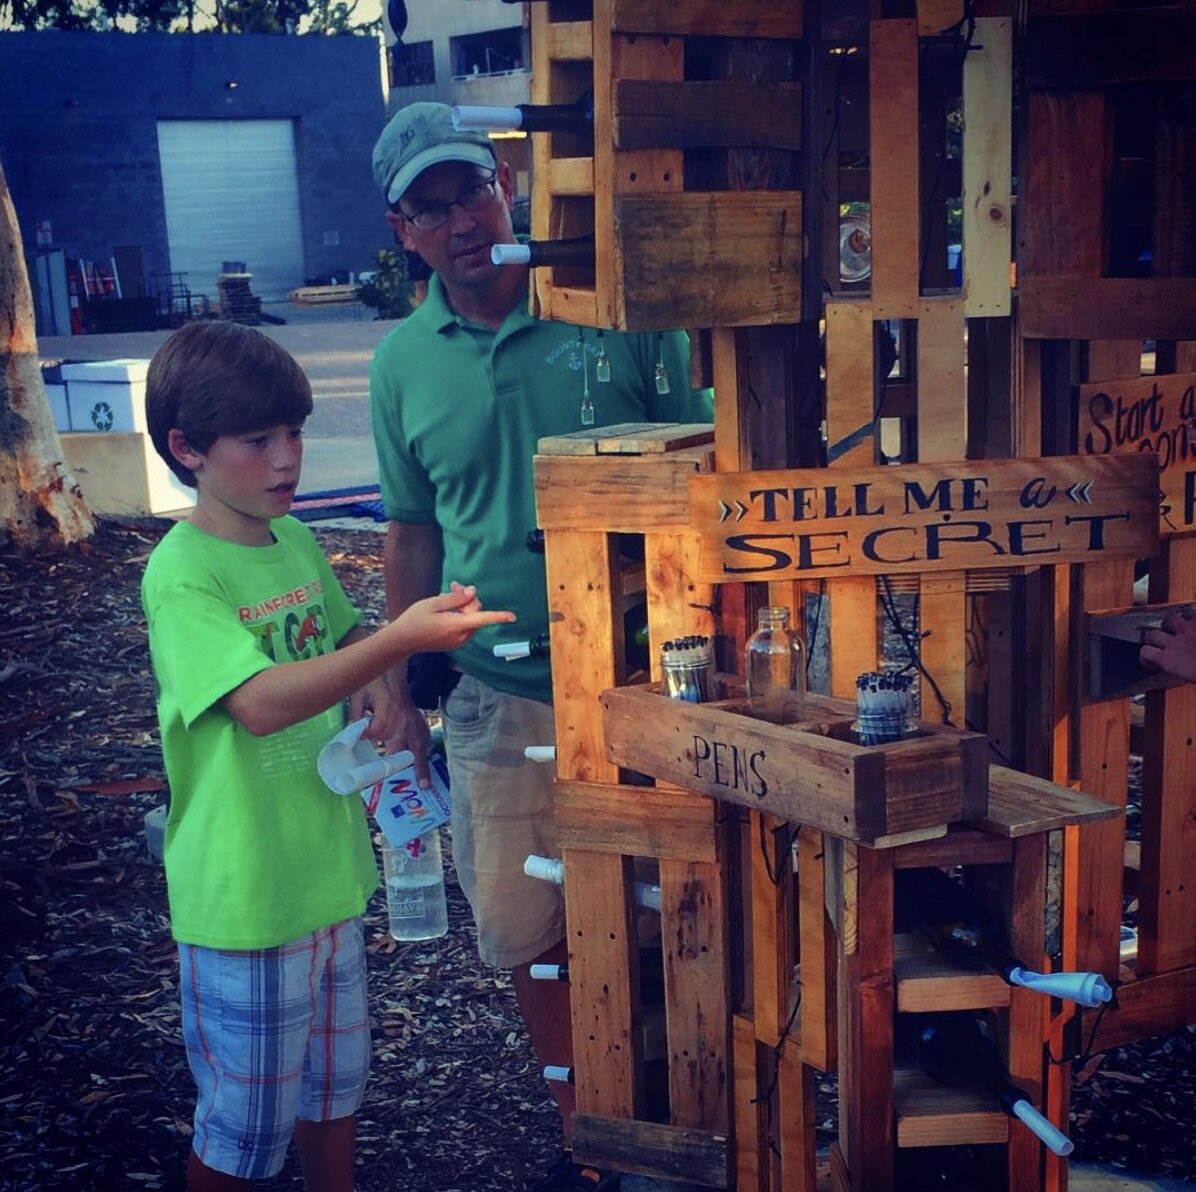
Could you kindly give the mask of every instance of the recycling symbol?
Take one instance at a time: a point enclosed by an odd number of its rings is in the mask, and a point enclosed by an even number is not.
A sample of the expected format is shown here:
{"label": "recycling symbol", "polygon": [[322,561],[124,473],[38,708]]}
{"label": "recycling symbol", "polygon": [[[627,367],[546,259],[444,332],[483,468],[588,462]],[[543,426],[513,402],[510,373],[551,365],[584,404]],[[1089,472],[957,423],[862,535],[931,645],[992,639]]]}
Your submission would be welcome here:
{"label": "recycling symbol", "polygon": [[114,411],[107,401],[99,401],[92,408],[90,414],[93,423],[98,431],[110,431],[114,423]]}

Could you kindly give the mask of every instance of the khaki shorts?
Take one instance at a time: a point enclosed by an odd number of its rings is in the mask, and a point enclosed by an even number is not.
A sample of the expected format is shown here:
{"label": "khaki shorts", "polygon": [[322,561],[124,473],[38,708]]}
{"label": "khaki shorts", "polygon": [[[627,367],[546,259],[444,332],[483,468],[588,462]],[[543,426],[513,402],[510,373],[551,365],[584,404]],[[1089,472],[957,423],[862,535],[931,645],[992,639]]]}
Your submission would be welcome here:
{"label": "khaki shorts", "polygon": [[527,761],[524,746],[554,744],[554,719],[551,705],[500,692],[466,674],[442,704],[451,787],[453,856],[459,881],[471,906],[478,930],[478,950],[483,962],[506,969],[531,962],[565,937],[564,899],[560,887],[522,873],[527,855],[558,856],[553,796],[554,764]]}

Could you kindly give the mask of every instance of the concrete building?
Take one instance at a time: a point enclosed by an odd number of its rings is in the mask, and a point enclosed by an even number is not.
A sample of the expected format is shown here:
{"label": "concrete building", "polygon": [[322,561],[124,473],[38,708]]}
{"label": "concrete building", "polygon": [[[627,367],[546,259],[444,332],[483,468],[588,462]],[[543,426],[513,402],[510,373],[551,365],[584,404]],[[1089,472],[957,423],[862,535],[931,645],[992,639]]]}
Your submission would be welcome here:
{"label": "concrete building", "polygon": [[371,268],[377,251],[391,243],[370,167],[370,151],[386,115],[379,41],[369,36],[321,36],[43,32],[0,33],[0,154],[35,276],[55,251],[109,269],[118,249],[139,264],[123,270],[122,297],[139,283],[151,292],[179,273],[193,296],[215,296],[217,276],[227,263],[243,263],[257,295],[274,299],[310,279]]}

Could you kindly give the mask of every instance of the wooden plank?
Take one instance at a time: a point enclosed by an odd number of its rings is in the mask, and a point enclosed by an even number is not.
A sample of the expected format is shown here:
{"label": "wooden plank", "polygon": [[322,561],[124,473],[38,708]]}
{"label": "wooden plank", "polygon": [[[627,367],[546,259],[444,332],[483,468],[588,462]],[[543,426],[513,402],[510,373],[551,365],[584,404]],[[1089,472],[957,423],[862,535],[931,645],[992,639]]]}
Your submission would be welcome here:
{"label": "wooden plank", "polygon": [[661,5],[658,0],[611,0],[611,26],[621,32],[656,32],[693,36],[752,38],[800,38],[802,34],[803,0],[778,0],[763,6],[753,0],[686,0],[680,4]]}
{"label": "wooden plank", "polygon": [[532,10],[532,39],[534,44],[538,41],[543,44],[545,61],[567,60],[572,61],[586,61],[591,59],[593,54],[593,27],[591,21],[552,21],[547,19],[549,12]]}
{"label": "wooden plank", "polygon": [[763,1181],[767,1166],[767,1149],[763,1145],[764,1113],[759,1101],[757,1062],[757,1047],[752,1019],[738,1014],[733,1017],[733,1073],[735,1164],[735,1187],[738,1192],[766,1192],[767,1186]]}
{"label": "wooden plank", "polygon": [[560,780],[556,783],[555,805],[559,842],[562,848],[668,859],[713,862],[718,856],[715,837],[718,804],[705,797],[681,790],[622,786]]}
{"label": "wooden plank", "polygon": [[547,531],[578,530],[642,533],[674,527],[679,531],[689,526],[688,476],[712,469],[712,454],[708,448],[691,448],[661,456],[537,456],[534,461],[538,525]]}
{"label": "wooden plank", "polygon": [[809,828],[801,827],[798,838],[799,929],[800,987],[802,1001],[800,1019],[801,1056],[804,1062],[823,1071],[833,1070],[836,1062],[836,980],[834,931],[827,912],[826,901],[825,860],[822,834]]}
{"label": "wooden plank", "polygon": [[779,1057],[778,1085],[781,1180],[780,1186],[788,1192],[818,1192],[816,1149],[816,1115],[815,1078],[813,1069],[802,1063],[797,1049],[788,1046]]}
{"label": "wooden plank", "polygon": [[990,970],[962,971],[917,936],[901,933],[894,938],[894,974],[896,981],[896,1008],[898,1012],[921,1013],[1008,1006],[1010,998],[1010,986],[996,973]]}
{"label": "wooden plank", "polygon": [[615,80],[614,91],[613,138],[618,149],[760,146],[801,150],[802,89],[800,83],[763,84],[728,80],[669,82],[646,80]]}
{"label": "wooden plank", "polygon": [[671,423],[623,423],[541,438],[537,443],[537,453],[547,455],[658,455],[690,447],[713,443],[713,425],[708,423],[685,424]]}
{"label": "wooden plank", "polygon": [[[1118,954],[1122,904],[1122,862],[1125,826],[1123,815],[1086,825],[1080,828],[1080,861],[1077,896],[1078,952],[1079,968],[1101,972],[1110,982],[1116,979],[1119,967]],[[1123,811],[1127,799],[1129,729],[1127,700],[1084,705],[1080,714],[1080,786],[1087,795]],[[1082,607],[1087,610],[1128,605],[1132,598],[1133,564],[1126,561],[1085,566],[1081,575]]]}
{"label": "wooden plank", "polygon": [[985,831],[1014,839],[1075,824],[1098,824],[1105,821],[1122,821],[1124,813],[1123,808],[1095,795],[1091,795],[1027,774],[1001,766],[990,765],[988,812],[979,823]]}
{"label": "wooden plank", "polygon": [[920,1072],[900,1068],[893,1073],[894,1087],[893,1099],[896,1118],[896,1142],[899,1147],[951,1146],[1007,1142],[1010,1138],[1009,1119],[1001,1110],[994,1096],[981,1089],[938,1085]]}
{"label": "wooden plank", "polygon": [[[594,189],[592,157],[569,157],[567,158],[549,158],[544,178],[545,188],[549,194],[554,196],[591,195]],[[541,179],[538,174],[537,187]]]}
{"label": "wooden plank", "polygon": [[983,736],[924,724],[919,737],[866,748],[832,736],[834,725],[775,725],[749,717],[740,704],[690,704],[665,698],[646,688],[617,688],[601,693],[608,756],[620,765],[672,781],[711,796],[846,837],[866,840],[972,818],[982,810],[987,793],[987,746]]}
{"label": "wooden plank", "polygon": [[967,440],[964,323],[964,306],[959,298],[925,300],[921,303],[917,334],[918,413],[917,456],[919,462],[957,460],[965,457]]}
{"label": "wooden plank", "polygon": [[1077,386],[1078,422],[1077,432],[1079,449],[1086,454],[1154,451],[1160,462],[1160,534],[1167,535],[1196,529],[1196,466],[1188,442],[1188,423],[1196,413],[1196,373],[1142,377],[1135,366],[1132,375]]}
{"label": "wooden plank", "polygon": [[1088,561],[1145,557],[1155,552],[1157,541],[1157,464],[1151,455],[1067,456],[854,469],[848,474],[816,469],[696,475],[690,478],[691,522],[701,536],[699,577],[712,581],[802,578],[825,576],[970,570],[1017,563]]}
{"label": "wooden plank", "polygon": [[[1191,880],[1192,857],[1196,852],[1196,760],[1192,727],[1196,722],[1196,685],[1188,683],[1168,691],[1152,692],[1147,698],[1142,789],[1142,865],[1139,889],[1139,942],[1137,973],[1143,975],[1196,965],[1196,881]],[[1167,540],[1162,565],[1169,600],[1196,601],[1196,538],[1187,535]]]}
{"label": "wooden plank", "polygon": [[[603,325],[599,322],[596,290],[570,286],[557,286],[547,285],[546,296],[542,301],[541,309],[544,313],[541,317],[550,317],[556,320],[591,327]],[[537,269],[531,271],[533,286],[538,286],[540,275],[550,280],[551,270]]]}
{"label": "wooden plank", "polygon": [[637,1117],[643,1114],[642,1043],[638,1003],[639,963],[634,924],[634,902],[627,897],[628,884],[634,880],[630,858],[565,849],[563,853],[565,864],[565,892],[575,1083],[578,1112],[613,1117]]}
{"label": "wooden plank", "polygon": [[[938,840],[908,844],[897,849],[894,854],[894,865],[896,869],[1004,864],[1011,862],[1013,853],[1010,839],[971,827],[957,825],[951,827],[946,837]],[[990,801],[992,797],[992,774],[995,767],[990,766]]]}
{"label": "wooden plank", "polygon": [[731,1147],[725,1134],[656,1123],[577,1113],[572,1120],[572,1137],[576,1152],[597,1166],[622,1172],[716,1188],[732,1188],[730,1177]]}
{"label": "wooden plank", "polygon": [[[557,751],[557,773],[561,779],[618,782],[617,769],[606,760],[601,715],[594,695],[617,682],[616,657],[621,661],[622,651],[615,648],[617,572],[616,545],[610,535],[586,531],[558,530],[546,536],[546,560]],[[622,630],[621,597],[617,613],[619,634]]]}
{"label": "wooden plank", "polygon": [[665,988],[669,1054],[668,1070],[670,1117],[674,1125],[726,1134],[730,1126],[728,1097],[731,1050],[726,908],[721,864],[694,861],[662,860],[660,867]]}
{"label": "wooden plank", "polygon": [[[1086,330],[1087,320],[1076,318],[1077,328],[1053,335],[1041,329],[1066,316],[1067,297],[1049,298],[1062,288],[1077,298],[1091,282],[1064,282],[1063,278],[1097,279],[1103,274],[1107,258],[1104,197],[1110,157],[1106,96],[1101,92],[1030,93],[1028,104],[1027,178],[1025,191],[1019,194],[1019,227],[1018,280],[1022,334],[1032,338],[1099,338]],[[1112,309],[1109,322],[1128,312]]]}
{"label": "wooden plank", "polygon": [[963,198],[962,211],[965,309],[968,317],[1008,316],[1011,312],[1010,265],[1012,258],[1011,229],[1012,203],[1012,20],[1004,18],[978,18],[974,42],[964,64]]}
{"label": "wooden plank", "polygon": [[1041,339],[1077,338],[1094,339],[1125,338],[1196,339],[1196,278],[1124,278],[1096,277],[1085,279],[1062,276],[1029,275],[1023,271],[1019,285],[1021,323],[1024,336]]}
{"label": "wooden plank", "polygon": [[1026,36],[1025,85],[1032,89],[1066,90],[1148,82],[1196,80],[1196,64],[1188,51],[1196,39],[1196,13],[1185,7],[1136,8],[1132,10],[1035,17],[1030,20]]}
{"label": "wooden plank", "polygon": [[795,883],[788,837],[783,822],[754,811],[750,817],[750,880],[752,947],[753,1017],[756,1039],[769,1047],[777,1048],[789,1020],[790,1002],[790,980],[793,962],[792,918],[794,910]]}
{"label": "wooden plank", "polygon": [[786,191],[690,192],[671,195],[620,194],[613,201],[616,261],[622,284],[618,326],[628,329],[665,329],[678,326],[736,326],[797,322],[801,313],[802,192]]}
{"label": "wooden plank", "polygon": [[840,933],[839,978],[839,1113],[840,1139],[855,1188],[875,1192],[893,1192],[894,1103],[892,1086],[884,1076],[894,1068],[893,1009],[895,998],[893,971],[893,873],[890,853],[874,851],[847,840],[841,852],[842,927]]}
{"label": "wooden plank", "polygon": [[845,301],[826,303],[826,370],[828,445],[830,462],[843,466],[867,466],[875,463],[876,406],[874,392],[874,333],[871,307],[863,302]]}
{"label": "wooden plank", "polygon": [[889,19],[870,21],[870,67],[871,217],[872,287],[874,317],[890,317],[890,303],[902,309],[918,296],[920,263],[918,81],[917,23],[913,20]]}
{"label": "wooden plank", "polygon": [[[631,193],[647,195],[682,191],[684,184],[683,153],[678,149],[614,150],[613,89],[615,79],[683,80],[684,72],[684,43],[682,39],[657,36],[627,36],[613,31],[614,3],[603,3],[595,6],[593,75],[595,116],[594,210],[596,265],[596,300],[598,325],[606,327],[625,327],[623,307],[623,278],[618,257],[621,248],[616,230],[615,205],[619,195]],[[713,325],[710,321],[686,320],[680,316],[667,327]]]}
{"label": "wooden plank", "polygon": [[1093,1052],[1105,1051],[1146,1038],[1179,1030],[1196,1022],[1196,965],[1122,983],[1117,989],[1117,1007],[1108,1009],[1092,1026],[1094,1034],[1091,1046]]}

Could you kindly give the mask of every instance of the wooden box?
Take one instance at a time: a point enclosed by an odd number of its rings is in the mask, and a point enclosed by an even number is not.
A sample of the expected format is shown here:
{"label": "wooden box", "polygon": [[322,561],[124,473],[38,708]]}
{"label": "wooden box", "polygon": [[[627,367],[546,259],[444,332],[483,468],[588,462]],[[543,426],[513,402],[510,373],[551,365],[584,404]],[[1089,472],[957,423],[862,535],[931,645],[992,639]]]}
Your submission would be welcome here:
{"label": "wooden box", "polygon": [[742,698],[694,705],[662,696],[654,685],[608,689],[602,693],[607,757],[614,763],[693,790],[838,836],[871,844],[986,816],[988,797],[988,746],[984,735],[919,721],[916,736],[871,747],[855,743],[850,727],[856,712],[851,702],[809,695],[800,723],[776,725],[748,716]]}

